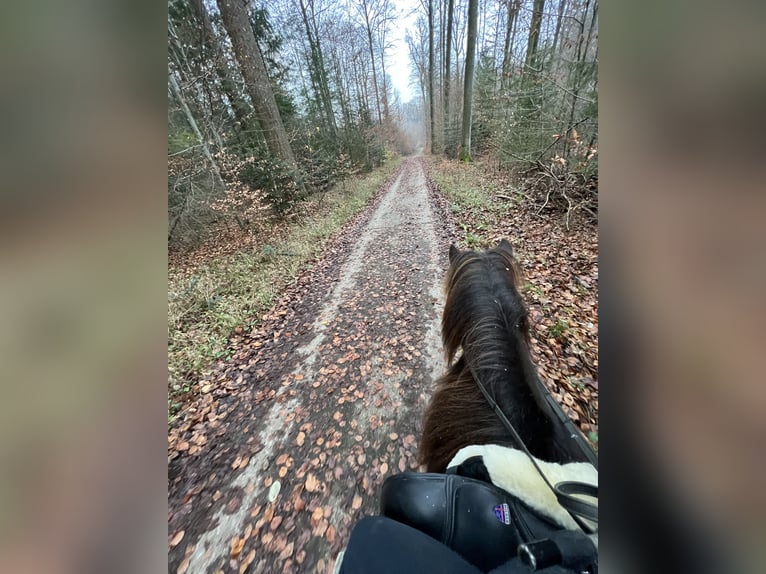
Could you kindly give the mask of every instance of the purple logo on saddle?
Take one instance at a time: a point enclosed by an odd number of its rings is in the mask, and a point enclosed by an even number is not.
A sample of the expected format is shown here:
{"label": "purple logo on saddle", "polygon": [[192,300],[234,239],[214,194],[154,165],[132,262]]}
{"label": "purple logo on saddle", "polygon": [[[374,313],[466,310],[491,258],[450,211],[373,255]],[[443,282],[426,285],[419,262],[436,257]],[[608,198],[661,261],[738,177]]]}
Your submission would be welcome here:
{"label": "purple logo on saddle", "polygon": [[494,511],[497,520],[504,524],[509,525],[511,522],[510,511],[508,503],[503,503],[495,506]]}

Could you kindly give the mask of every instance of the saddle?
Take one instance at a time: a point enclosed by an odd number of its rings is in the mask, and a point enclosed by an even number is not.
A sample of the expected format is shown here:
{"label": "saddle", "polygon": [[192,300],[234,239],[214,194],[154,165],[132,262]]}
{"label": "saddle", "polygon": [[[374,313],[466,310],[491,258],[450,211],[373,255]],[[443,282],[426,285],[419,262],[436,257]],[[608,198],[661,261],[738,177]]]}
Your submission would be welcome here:
{"label": "saddle", "polygon": [[[526,562],[535,569],[555,564],[571,568],[577,572],[597,572],[597,550],[592,540],[579,530],[565,528],[554,512],[547,512],[528,498],[515,495],[494,484],[479,457],[469,457],[456,466],[451,466],[445,474],[408,472],[388,477],[382,486],[381,499],[381,515],[417,529],[446,545],[482,571],[487,572],[522,556],[519,549],[536,548],[543,552],[540,556],[528,558]],[[476,473],[477,462],[483,471]],[[540,546],[541,541],[548,545]]]}

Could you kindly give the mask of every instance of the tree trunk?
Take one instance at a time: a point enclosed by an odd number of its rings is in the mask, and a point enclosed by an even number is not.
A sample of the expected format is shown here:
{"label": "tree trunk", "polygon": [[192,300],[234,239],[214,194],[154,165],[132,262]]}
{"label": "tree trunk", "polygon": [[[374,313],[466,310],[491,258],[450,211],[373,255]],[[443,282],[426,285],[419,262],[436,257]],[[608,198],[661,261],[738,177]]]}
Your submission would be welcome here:
{"label": "tree trunk", "polygon": [[209,147],[198,126],[175,77],[175,73],[171,72],[169,75],[169,81],[172,92],[175,98],[181,106],[190,127],[199,141],[205,156],[211,165],[214,176],[214,181],[223,188],[225,187],[223,183],[220,171],[214,159]]}
{"label": "tree trunk", "polygon": [[[589,30],[587,42],[585,42],[585,24],[587,19],[590,6],[590,0],[586,0],[580,23],[580,30],[575,59],[576,64],[574,68],[575,72],[571,84],[571,93],[572,99],[570,109],[567,134],[574,124],[574,120],[577,101],[582,87],[581,77],[582,73],[582,65],[586,57],[588,45],[595,23],[597,8],[597,2],[594,8],[591,24]],[[570,139],[568,136],[565,141],[564,152],[564,157],[569,158],[571,148],[570,143]]]}
{"label": "tree trunk", "polygon": [[338,99],[341,110],[341,114],[343,118],[343,125],[347,128],[351,124],[350,103],[350,97],[348,94],[348,78],[343,74],[337,52],[333,50],[331,53],[332,69],[334,73],[337,89]]}
{"label": "tree trunk", "polygon": [[534,0],[532,17],[531,21],[525,65],[525,73],[531,71],[536,71],[537,63],[537,55],[540,32],[545,0]]}
{"label": "tree trunk", "polygon": [[559,9],[558,11],[555,29],[552,47],[551,51],[555,54],[556,48],[557,49],[562,25],[563,15],[566,5],[566,0],[559,0]]}
{"label": "tree trunk", "polygon": [[325,120],[325,124],[332,137],[336,137],[337,127],[334,112],[332,108],[332,101],[327,78],[327,73],[324,64],[324,59],[319,38],[314,11],[312,6],[310,18],[303,0],[299,3],[310,49],[311,57],[311,64],[310,69],[315,77],[315,82],[317,99],[322,109]]}
{"label": "tree trunk", "polygon": [[436,137],[434,117],[435,113],[434,75],[434,33],[433,10],[433,0],[429,0],[428,5],[428,21],[429,43],[429,64],[428,76],[429,92],[429,107],[431,150],[431,154],[435,153],[436,147]]}
{"label": "tree trunk", "polygon": [[385,69],[384,50],[384,39],[381,45],[381,52],[380,56],[381,60],[381,72],[383,80],[383,97],[382,97],[384,117],[387,123],[390,121],[390,111],[388,99],[388,89],[387,78]]}
{"label": "tree trunk", "polygon": [[444,133],[443,140],[445,144],[448,142],[449,132],[451,122],[450,113],[450,93],[451,71],[451,55],[452,35],[454,8],[454,0],[449,0],[448,6],[445,55],[444,86],[444,117],[443,121],[444,129]]}
{"label": "tree trunk", "polygon": [[365,17],[366,29],[372,69],[375,96],[376,98],[376,107],[378,115],[378,121],[379,125],[382,125],[381,99],[380,98],[378,81],[375,61],[374,48],[372,33],[372,29],[369,14],[369,8],[367,0],[362,0],[362,5]]}
{"label": "tree trunk", "polygon": [[512,69],[513,37],[512,33],[517,16],[519,7],[516,0],[511,0],[508,4],[508,10],[507,21],[504,45],[503,55],[502,74],[501,87],[505,87],[509,86]]}
{"label": "tree trunk", "polygon": [[270,153],[283,161],[291,168],[297,171],[297,166],[276,102],[263,58],[252,31],[245,3],[241,0],[216,0],[225,26],[231,39],[235,54],[253,104]]}
{"label": "tree trunk", "polygon": [[464,88],[462,129],[462,133],[460,157],[460,161],[471,161],[471,132],[472,100],[475,60],[477,28],[478,12],[478,0],[469,0],[468,15],[467,49],[466,60]]}

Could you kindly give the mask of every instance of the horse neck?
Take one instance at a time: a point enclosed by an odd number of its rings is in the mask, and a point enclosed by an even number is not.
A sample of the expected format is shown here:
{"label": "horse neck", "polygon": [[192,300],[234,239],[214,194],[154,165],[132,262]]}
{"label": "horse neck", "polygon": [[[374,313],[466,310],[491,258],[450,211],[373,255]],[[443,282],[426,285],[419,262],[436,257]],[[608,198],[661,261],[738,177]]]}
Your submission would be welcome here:
{"label": "horse neck", "polygon": [[539,411],[550,416],[550,407],[544,395],[537,378],[534,365],[529,356],[526,343],[517,336],[506,331],[490,339],[480,339],[474,342],[469,339],[463,342],[464,357],[474,377],[478,377],[502,408],[514,411],[523,406],[526,410]]}

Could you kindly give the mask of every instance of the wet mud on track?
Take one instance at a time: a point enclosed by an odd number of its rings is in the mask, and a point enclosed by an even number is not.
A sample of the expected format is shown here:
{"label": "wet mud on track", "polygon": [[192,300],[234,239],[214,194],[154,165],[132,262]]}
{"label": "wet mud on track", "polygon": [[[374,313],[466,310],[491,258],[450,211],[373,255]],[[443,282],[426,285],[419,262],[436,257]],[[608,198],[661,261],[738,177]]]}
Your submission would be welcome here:
{"label": "wet mud on track", "polygon": [[439,324],[442,307],[441,283],[446,266],[450,234],[439,198],[429,192],[420,158],[407,159],[372,206],[345,229],[323,258],[289,290],[255,332],[239,340],[237,353],[211,376],[204,395],[178,432],[194,447],[169,461],[169,572],[330,572],[356,520],[377,512],[380,486],[387,475],[417,468],[416,454],[422,416],[434,380],[444,369]]}

